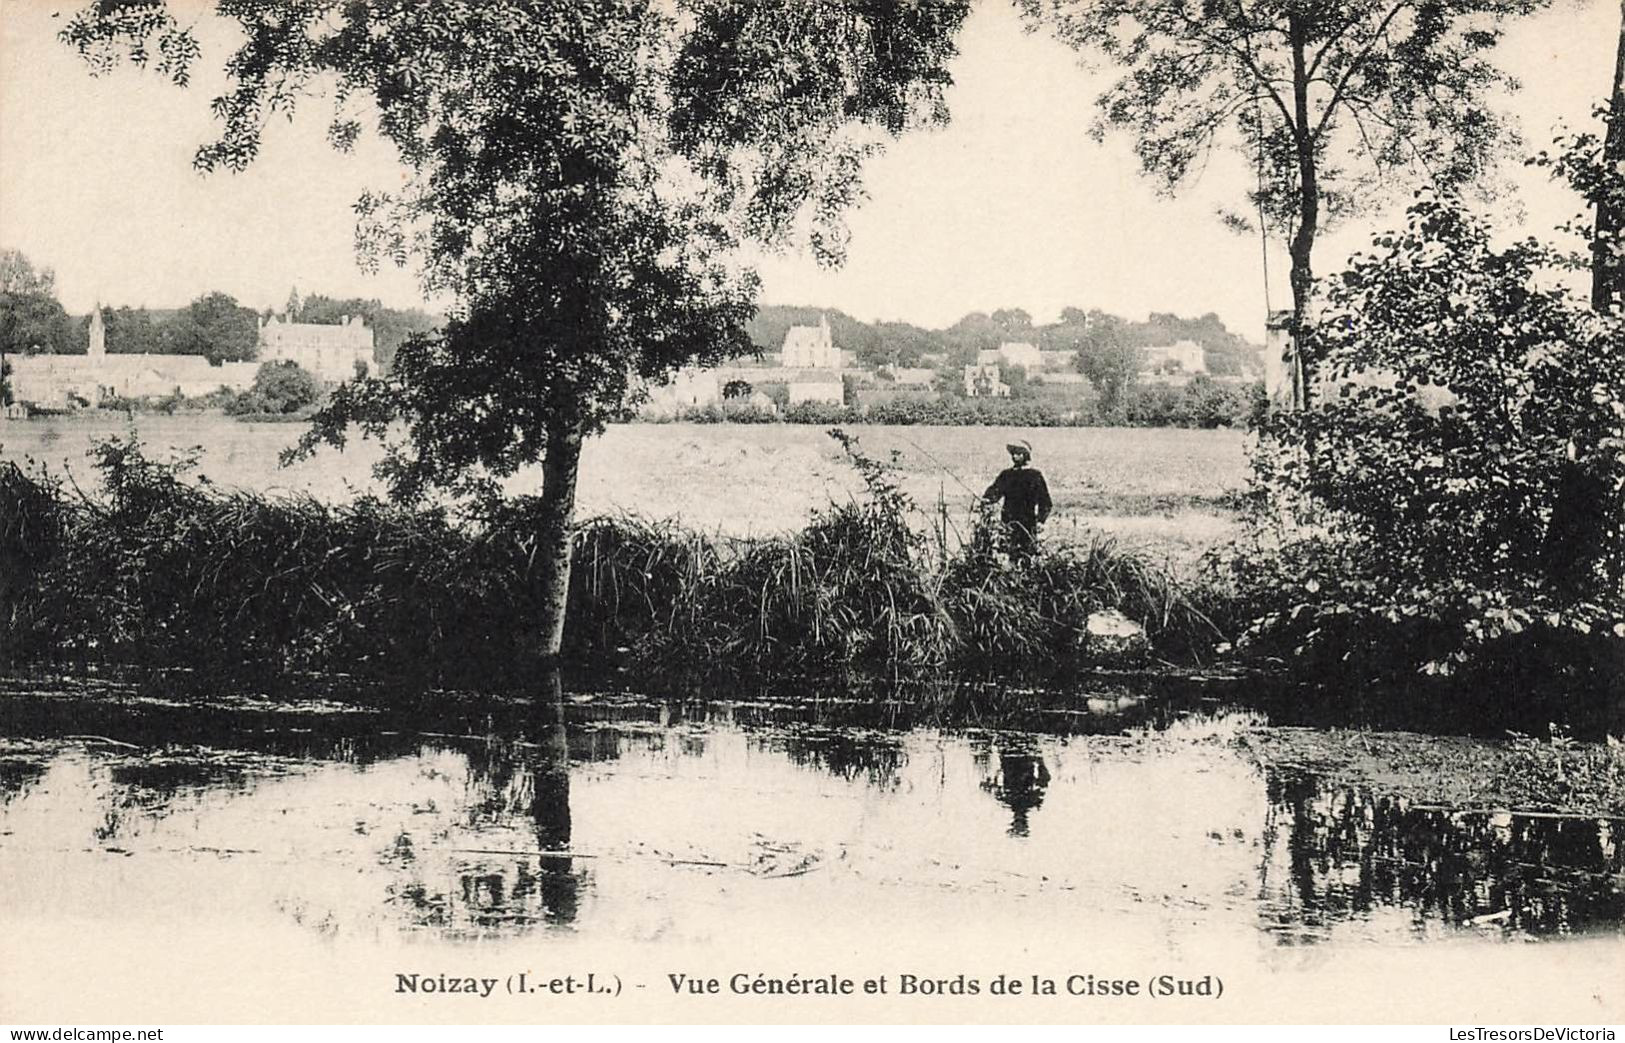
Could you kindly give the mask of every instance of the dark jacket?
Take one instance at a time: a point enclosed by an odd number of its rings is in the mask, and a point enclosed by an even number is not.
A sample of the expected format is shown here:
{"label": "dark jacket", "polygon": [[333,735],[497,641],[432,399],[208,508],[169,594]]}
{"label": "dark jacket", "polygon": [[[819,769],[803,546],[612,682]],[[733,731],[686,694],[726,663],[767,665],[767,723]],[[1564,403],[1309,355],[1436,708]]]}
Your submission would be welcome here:
{"label": "dark jacket", "polygon": [[1002,499],[1002,519],[1007,523],[1021,525],[1030,530],[1036,530],[1037,526],[1047,519],[1052,507],[1052,503],[1045,479],[1040,471],[1029,466],[1017,467],[1013,466],[1002,471],[984,493],[984,499],[990,501]]}

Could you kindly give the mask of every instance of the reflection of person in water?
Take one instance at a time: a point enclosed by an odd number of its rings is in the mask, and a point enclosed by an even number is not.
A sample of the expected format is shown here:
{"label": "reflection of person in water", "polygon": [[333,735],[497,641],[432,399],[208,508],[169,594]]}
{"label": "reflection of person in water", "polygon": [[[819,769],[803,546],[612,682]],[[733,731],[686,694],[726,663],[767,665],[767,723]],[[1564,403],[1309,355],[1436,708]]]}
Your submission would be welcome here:
{"label": "reflection of person in water", "polygon": [[988,790],[1002,803],[1011,810],[1012,820],[1008,832],[1010,836],[1024,837],[1029,835],[1029,813],[1041,806],[1050,777],[1045,761],[1033,744],[1019,742],[1012,746],[1001,748],[998,753],[999,767],[995,775],[982,783],[983,788]]}
{"label": "reflection of person in water", "polygon": [[1041,806],[1050,776],[1042,757],[1035,754],[1016,754],[1000,753],[1000,778],[994,795],[1012,810],[1012,822],[1008,833],[1013,836],[1027,836],[1029,832],[1028,813]]}

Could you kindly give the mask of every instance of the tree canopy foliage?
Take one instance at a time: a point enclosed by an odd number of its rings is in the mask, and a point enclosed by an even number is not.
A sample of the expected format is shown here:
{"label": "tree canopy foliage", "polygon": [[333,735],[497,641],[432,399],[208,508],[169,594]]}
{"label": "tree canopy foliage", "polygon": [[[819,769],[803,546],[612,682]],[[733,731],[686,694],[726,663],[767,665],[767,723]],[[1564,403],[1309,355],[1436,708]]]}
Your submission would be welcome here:
{"label": "tree canopy foliage", "polygon": [[0,250],[0,355],[18,353],[70,353],[74,351],[74,325],[56,296],[54,271],[49,268],[37,269],[22,252],[14,249]]}
{"label": "tree canopy foliage", "polygon": [[227,412],[235,414],[292,414],[317,402],[322,394],[321,381],[290,359],[260,364],[251,388],[241,393],[227,405]]}
{"label": "tree canopy foliage", "polygon": [[1595,115],[1602,129],[1560,132],[1550,150],[1542,150],[1530,159],[1530,164],[1549,169],[1553,176],[1567,182],[1587,203],[1590,213],[1577,216],[1563,227],[1584,239],[1590,248],[1592,306],[1600,311],[1625,307],[1625,26],[1622,26],[1620,53],[1621,100],[1617,108],[1598,106]]}
{"label": "tree canopy foliage", "polygon": [[231,295],[218,291],[212,291],[197,298],[163,327],[160,345],[169,353],[207,356],[212,363],[252,360],[257,354],[259,317],[254,310],[241,306]]}
{"label": "tree canopy foliage", "polygon": [[[444,329],[403,343],[388,377],[358,383],[333,396],[317,435],[341,445],[350,422],[386,439],[394,419],[405,423],[385,470],[393,488],[407,497],[437,486],[493,491],[493,480],[539,459],[544,465],[543,557],[556,563],[549,600],[562,611],[580,439],[625,410],[644,382],[662,380],[677,366],[749,352],[745,331],[758,282],[737,251],[747,239],[778,246],[803,237],[823,258],[839,259],[844,243],[843,211],[860,193],[860,165],[889,135],[946,118],[942,94],[965,1],[901,4],[875,0],[836,5],[783,0],[685,0],[676,4],[616,0],[419,3],[415,0],[216,0],[216,13],[239,24],[244,42],[226,65],[230,88],[213,103],[222,133],[195,154],[199,169],[243,169],[258,155],[263,124],[325,90],[335,103],[329,136],[339,148],[352,146],[369,118],[412,174],[403,188],[366,195],[358,204],[358,239],[370,260],[418,261],[427,288],[448,292],[455,302]],[[191,33],[162,2],[85,8],[61,32],[97,69],[122,58],[151,64],[182,84],[199,52]],[[560,626],[546,619],[543,645],[558,650]]]}
{"label": "tree canopy foliage", "polygon": [[[1313,284],[1312,251],[1319,229],[1376,196],[1399,175],[1412,174],[1445,191],[1468,185],[1484,171],[1507,130],[1487,99],[1514,83],[1489,60],[1505,19],[1535,11],[1547,0],[1205,0],[1019,0],[1028,16],[1083,52],[1102,55],[1124,72],[1100,97],[1097,136],[1112,128],[1130,131],[1143,170],[1170,192],[1200,173],[1216,148],[1238,149],[1258,176],[1249,201],[1266,223],[1289,236],[1295,329],[1305,327]],[[1295,373],[1298,404],[1307,398],[1307,373]],[[1252,219],[1244,211],[1226,215],[1231,224],[1246,228]]]}

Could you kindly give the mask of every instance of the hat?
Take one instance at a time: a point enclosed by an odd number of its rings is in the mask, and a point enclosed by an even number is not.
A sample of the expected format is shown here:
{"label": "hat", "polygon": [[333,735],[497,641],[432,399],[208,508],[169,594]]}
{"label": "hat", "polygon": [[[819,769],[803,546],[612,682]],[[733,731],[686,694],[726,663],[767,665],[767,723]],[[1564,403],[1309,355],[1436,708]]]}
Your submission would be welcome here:
{"label": "hat", "polygon": [[1033,454],[1031,443],[1026,440],[1016,440],[1006,444],[1007,451],[1013,452],[1020,451],[1031,457]]}

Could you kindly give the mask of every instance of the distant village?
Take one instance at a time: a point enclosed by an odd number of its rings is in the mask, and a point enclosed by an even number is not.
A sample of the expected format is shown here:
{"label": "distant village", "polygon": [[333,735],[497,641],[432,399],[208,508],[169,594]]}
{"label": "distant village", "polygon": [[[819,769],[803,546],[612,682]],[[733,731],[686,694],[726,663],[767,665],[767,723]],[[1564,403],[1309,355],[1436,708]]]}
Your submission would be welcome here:
{"label": "distant village", "polygon": [[205,356],[189,354],[109,354],[106,349],[106,327],[99,304],[91,313],[86,354],[8,355],[13,403],[7,409],[12,416],[98,407],[115,401],[129,402],[170,397],[200,398],[222,392],[242,392],[251,387],[261,366],[273,362],[291,362],[325,383],[336,383],[377,370],[373,330],[358,316],[344,316],[339,323],[296,323],[284,317],[259,318],[256,359],[214,363]]}
{"label": "distant village", "polygon": [[[679,416],[736,401],[770,412],[811,403],[867,409],[905,399],[929,398],[941,395],[974,399],[1008,399],[1014,393],[1060,406],[1083,404],[1099,398],[1091,382],[1078,368],[1076,349],[1041,349],[1032,342],[1011,340],[977,352],[973,363],[950,367],[948,352],[923,353],[912,366],[862,366],[857,353],[836,344],[828,318],[821,316],[816,325],[792,325],[785,334],[779,351],[721,366],[677,370],[670,383],[652,389],[643,410],[647,416]],[[1181,389],[1198,378],[1236,389],[1257,382],[1257,375],[1210,372],[1204,347],[1189,339],[1139,348],[1136,382]]]}
{"label": "distant village", "polygon": [[[819,407],[840,407],[867,413],[900,403],[952,399],[995,400],[1014,397],[1041,404],[1063,419],[1099,405],[1101,392],[1079,368],[1077,349],[1043,349],[1028,340],[1009,340],[976,352],[974,361],[956,367],[947,351],[919,353],[912,365],[864,364],[857,352],[838,345],[826,315],[815,324],[790,325],[779,349],[721,366],[675,370],[667,383],[649,386],[639,414],[648,419],[683,419],[727,409],[751,411],[756,418],[817,412]],[[293,322],[289,315],[259,317],[254,360],[218,362],[197,354],[109,353],[102,308],[91,313],[86,353],[8,355],[12,401],[6,414],[16,416],[164,400],[195,400],[249,389],[264,363],[293,363],[327,385],[379,371],[374,332],[359,315],[343,315],[334,323]],[[1252,373],[1212,373],[1204,345],[1182,338],[1171,343],[1138,347],[1132,384],[1176,390],[1201,380],[1240,401],[1242,389],[1258,380]]]}

